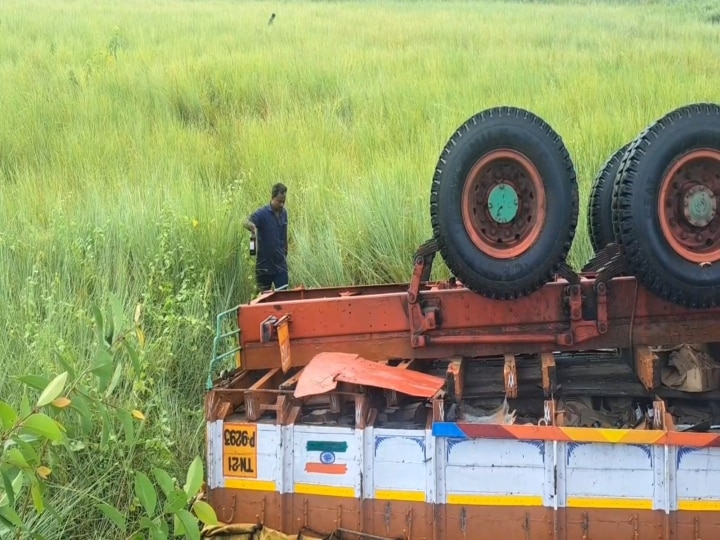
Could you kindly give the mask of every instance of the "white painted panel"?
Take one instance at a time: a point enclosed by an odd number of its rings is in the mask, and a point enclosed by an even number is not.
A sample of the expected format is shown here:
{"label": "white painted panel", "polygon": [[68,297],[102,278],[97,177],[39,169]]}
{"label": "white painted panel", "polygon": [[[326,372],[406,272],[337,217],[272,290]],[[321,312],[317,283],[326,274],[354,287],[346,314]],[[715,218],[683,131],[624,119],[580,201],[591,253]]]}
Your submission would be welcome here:
{"label": "white painted panel", "polygon": [[566,498],[579,497],[598,497],[643,499],[652,500],[654,496],[654,473],[650,470],[631,471],[625,470],[615,470],[611,468],[599,474],[598,469],[581,468],[567,468],[566,473]]}
{"label": "white painted panel", "polygon": [[343,487],[353,487],[356,491],[356,496],[359,496],[361,457],[362,447],[358,445],[358,439],[354,430],[349,428],[310,426],[301,426],[295,425],[293,439],[294,448],[293,457],[294,465],[293,476],[295,484],[309,484],[322,486]]}
{"label": "white painted panel", "polygon": [[573,443],[566,445],[565,488],[565,495],[568,499],[576,497],[624,499],[622,498],[654,500],[656,475],[653,469],[653,454],[651,446],[599,443]]}
{"label": "white painted panel", "polygon": [[489,467],[508,466],[514,466],[523,468],[544,466],[544,442],[538,441],[529,441],[490,439],[469,439],[460,441],[452,440],[448,441],[448,454],[447,459],[448,465]]}
{"label": "white painted panel", "polygon": [[223,449],[222,438],[222,420],[217,420],[216,422],[206,422],[206,432],[208,480],[209,489],[212,489],[224,487],[222,456]]}
{"label": "white painted panel", "polygon": [[602,443],[572,443],[567,443],[568,455],[568,466],[572,467],[598,469],[605,470],[610,468],[627,470],[652,469],[652,452],[650,446]]}
{"label": "white painted panel", "polygon": [[677,497],[682,500],[707,499],[720,500],[720,448],[684,448],[677,448]]}
{"label": "white painted panel", "polygon": [[273,425],[257,424],[258,446],[258,480],[278,481],[280,477],[278,468],[277,455],[280,448],[280,427]]}
{"label": "white painted panel", "polygon": [[424,431],[405,431],[376,429],[374,435],[374,490],[400,490],[426,492],[426,465],[425,461],[426,439]]}
{"label": "white painted panel", "polygon": [[446,479],[446,493],[451,494],[512,495],[533,495],[542,496],[545,477],[545,469],[538,467],[471,467],[449,466],[445,469]]}

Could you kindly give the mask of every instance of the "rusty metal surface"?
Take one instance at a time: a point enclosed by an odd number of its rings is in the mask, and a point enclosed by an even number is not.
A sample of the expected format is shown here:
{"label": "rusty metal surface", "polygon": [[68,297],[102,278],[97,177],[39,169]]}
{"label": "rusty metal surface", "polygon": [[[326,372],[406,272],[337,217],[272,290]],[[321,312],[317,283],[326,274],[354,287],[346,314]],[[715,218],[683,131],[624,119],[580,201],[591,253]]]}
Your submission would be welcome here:
{"label": "rusty metal surface", "polygon": [[[564,302],[566,281],[550,283],[532,295],[511,302],[487,299],[464,288],[419,290],[419,303],[436,303],[441,307],[438,327],[425,332],[427,346],[412,347],[410,332],[408,293],[389,286],[382,294],[366,294],[362,287],[352,289],[359,293],[353,296],[341,296],[338,288],[333,297],[327,289],[324,296],[301,300],[298,291],[272,293],[261,302],[243,306],[239,309],[238,322],[242,330],[241,339],[243,364],[246,369],[281,367],[281,357],[277,341],[261,343],[261,324],[269,317],[291,314],[290,330],[293,366],[304,366],[318,353],[330,350],[357,354],[372,361],[395,358],[410,359],[430,359],[456,356],[473,357],[501,354],[514,354],[654,345],[677,345],[690,342],[720,342],[719,309],[695,310],[684,308],[658,298],[644,288],[632,277],[619,277],[607,282],[607,332],[574,345],[561,345],[548,338],[567,331],[570,323]],[[593,296],[594,278],[582,280],[582,296]]]}
{"label": "rusty metal surface", "polygon": [[683,511],[666,514],[662,511],[644,510],[587,509],[508,506],[435,505],[415,502],[363,500],[313,495],[285,494],[244,490],[216,489],[207,494],[221,521],[233,523],[261,523],[288,534],[295,534],[303,528],[327,535],[339,528],[363,532],[380,537],[410,540],[456,540],[479,539],[526,540],[595,540],[614,539],[643,540],[700,540],[720,538],[720,512],[703,512]]}

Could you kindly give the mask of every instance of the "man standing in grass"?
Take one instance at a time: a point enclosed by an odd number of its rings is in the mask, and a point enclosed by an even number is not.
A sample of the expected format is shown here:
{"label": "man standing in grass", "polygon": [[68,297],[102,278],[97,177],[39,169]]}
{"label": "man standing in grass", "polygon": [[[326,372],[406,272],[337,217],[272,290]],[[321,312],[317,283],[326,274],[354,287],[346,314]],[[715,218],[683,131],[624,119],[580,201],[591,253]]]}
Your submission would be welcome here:
{"label": "man standing in grass", "polygon": [[257,284],[261,292],[269,291],[274,283],[275,289],[286,288],[289,282],[287,259],[288,246],[287,235],[288,216],[285,207],[287,187],[281,183],[277,183],[272,187],[270,203],[256,210],[245,223],[244,227],[254,234],[257,245],[255,275]]}

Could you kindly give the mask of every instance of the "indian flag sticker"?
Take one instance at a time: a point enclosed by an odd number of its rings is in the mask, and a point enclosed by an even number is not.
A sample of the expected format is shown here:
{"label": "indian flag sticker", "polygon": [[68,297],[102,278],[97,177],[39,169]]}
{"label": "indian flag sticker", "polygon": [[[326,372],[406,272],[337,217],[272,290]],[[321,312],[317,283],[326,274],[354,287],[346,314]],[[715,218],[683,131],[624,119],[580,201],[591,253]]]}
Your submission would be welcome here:
{"label": "indian flag sticker", "polygon": [[347,473],[347,465],[344,460],[348,446],[346,442],[328,441],[308,441],[306,444],[306,451],[308,455],[305,467],[305,471],[309,473],[342,475]]}

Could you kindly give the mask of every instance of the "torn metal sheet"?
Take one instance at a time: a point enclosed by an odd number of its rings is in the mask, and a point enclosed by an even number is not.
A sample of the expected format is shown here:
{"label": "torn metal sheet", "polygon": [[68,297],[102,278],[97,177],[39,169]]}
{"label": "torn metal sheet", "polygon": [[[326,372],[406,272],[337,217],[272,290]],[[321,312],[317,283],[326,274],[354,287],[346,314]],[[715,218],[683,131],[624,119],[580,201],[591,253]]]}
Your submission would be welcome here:
{"label": "torn metal sheet", "polygon": [[356,354],[329,352],[323,352],[314,356],[305,368],[298,381],[294,394],[296,398],[321,394],[334,390],[339,382],[382,388],[417,397],[429,398],[436,394],[445,384],[445,380],[438,377],[406,369],[402,369],[367,360]]}

